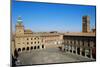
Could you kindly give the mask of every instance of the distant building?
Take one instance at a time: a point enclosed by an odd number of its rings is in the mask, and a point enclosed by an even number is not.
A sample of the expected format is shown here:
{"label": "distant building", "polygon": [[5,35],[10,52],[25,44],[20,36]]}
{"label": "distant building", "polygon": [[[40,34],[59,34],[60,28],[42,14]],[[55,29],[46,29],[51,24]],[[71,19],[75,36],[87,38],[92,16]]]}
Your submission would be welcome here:
{"label": "distant building", "polygon": [[88,16],[83,16],[82,19],[82,31],[83,33],[87,33],[90,32],[90,17]]}

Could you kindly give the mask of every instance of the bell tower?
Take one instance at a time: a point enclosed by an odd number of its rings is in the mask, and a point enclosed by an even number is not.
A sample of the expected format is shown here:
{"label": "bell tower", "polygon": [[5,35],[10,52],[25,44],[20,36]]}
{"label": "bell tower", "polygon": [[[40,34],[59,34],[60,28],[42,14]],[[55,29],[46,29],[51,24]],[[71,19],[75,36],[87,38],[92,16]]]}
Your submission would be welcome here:
{"label": "bell tower", "polygon": [[16,29],[16,34],[20,34],[18,35],[24,34],[24,25],[22,24],[22,20],[20,16],[19,16],[17,20]]}
{"label": "bell tower", "polygon": [[88,16],[83,16],[82,19],[82,32],[88,33],[89,31],[90,33],[90,17]]}

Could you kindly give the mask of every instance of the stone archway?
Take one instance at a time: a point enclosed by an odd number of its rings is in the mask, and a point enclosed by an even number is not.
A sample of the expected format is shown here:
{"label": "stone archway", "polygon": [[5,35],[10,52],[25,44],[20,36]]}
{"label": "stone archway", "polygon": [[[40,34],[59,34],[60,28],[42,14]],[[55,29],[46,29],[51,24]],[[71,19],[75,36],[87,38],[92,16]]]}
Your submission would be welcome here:
{"label": "stone archway", "polygon": [[27,47],[27,52],[29,49],[29,47]]}
{"label": "stone archway", "polygon": [[32,45],[30,49],[31,49],[32,51],[33,47]]}
{"label": "stone archway", "polygon": [[77,50],[77,54],[80,55],[80,48],[78,46]]}
{"label": "stone archway", "polygon": [[24,48],[23,46],[22,51],[25,51],[25,47]]}
{"label": "stone archway", "polygon": [[21,50],[21,48],[18,48],[18,52],[22,51]]}
{"label": "stone archway", "polygon": [[41,46],[37,46],[37,49],[41,48],[39,47]]}
{"label": "stone archway", "polygon": [[83,47],[82,52],[82,56],[85,56],[85,49]]}
{"label": "stone archway", "polygon": [[44,45],[42,45],[42,48],[44,48]]}
{"label": "stone archway", "polygon": [[36,46],[34,46],[34,49],[36,49]]}

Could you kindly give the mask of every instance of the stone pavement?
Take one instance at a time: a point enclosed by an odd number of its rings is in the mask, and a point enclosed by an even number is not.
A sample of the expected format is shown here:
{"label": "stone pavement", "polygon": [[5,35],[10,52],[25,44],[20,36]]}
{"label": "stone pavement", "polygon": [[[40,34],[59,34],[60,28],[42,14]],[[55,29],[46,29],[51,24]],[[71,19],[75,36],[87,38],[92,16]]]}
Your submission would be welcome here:
{"label": "stone pavement", "polygon": [[67,62],[65,63],[69,62],[73,62],[86,61],[93,61],[91,59],[87,58],[77,55],[73,54],[60,51],[59,50],[58,48],[47,48],[49,49],[39,50],[34,50],[20,53],[19,56],[19,58],[18,58],[20,61],[20,65],[25,65],[29,64],[27,65],[34,64],[40,64],[53,63],[60,63]]}

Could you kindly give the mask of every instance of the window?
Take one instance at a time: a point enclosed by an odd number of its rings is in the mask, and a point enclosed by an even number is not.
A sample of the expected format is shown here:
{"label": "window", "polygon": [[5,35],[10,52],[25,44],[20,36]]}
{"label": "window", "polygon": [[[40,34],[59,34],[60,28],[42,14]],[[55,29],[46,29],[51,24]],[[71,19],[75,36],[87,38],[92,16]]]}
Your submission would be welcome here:
{"label": "window", "polygon": [[33,44],[33,42],[30,43]]}
{"label": "window", "polygon": [[33,43],[36,44],[36,41]]}
{"label": "window", "polygon": [[39,40],[38,43],[39,45]]}
{"label": "window", "polygon": [[76,41],[74,41],[74,44],[76,44]]}
{"label": "window", "polygon": [[70,41],[70,44],[72,44],[72,41]]}
{"label": "window", "polygon": [[37,39],[35,38],[34,38],[35,40]]}
{"label": "window", "polygon": [[29,44],[29,42],[26,43]]}
{"label": "window", "polygon": [[33,39],[32,37],[31,40]]}
{"label": "window", "polygon": [[28,37],[27,40],[29,40]]}

